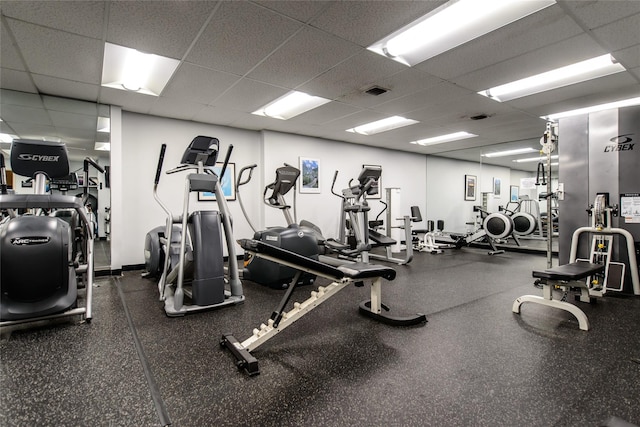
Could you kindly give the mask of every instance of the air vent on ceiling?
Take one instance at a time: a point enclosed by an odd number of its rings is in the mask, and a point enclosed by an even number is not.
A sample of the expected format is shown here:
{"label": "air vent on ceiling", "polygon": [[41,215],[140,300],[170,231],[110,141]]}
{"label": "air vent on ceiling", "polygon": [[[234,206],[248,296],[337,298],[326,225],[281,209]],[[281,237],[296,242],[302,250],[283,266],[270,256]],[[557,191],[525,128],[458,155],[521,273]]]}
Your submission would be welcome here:
{"label": "air vent on ceiling", "polygon": [[477,114],[479,115],[471,116],[470,119],[473,120],[480,120],[485,119],[489,117],[487,114]]}
{"label": "air vent on ceiling", "polygon": [[378,96],[387,92],[388,92],[388,89],[383,88],[379,86],[373,86],[365,91],[365,93],[376,96]]}

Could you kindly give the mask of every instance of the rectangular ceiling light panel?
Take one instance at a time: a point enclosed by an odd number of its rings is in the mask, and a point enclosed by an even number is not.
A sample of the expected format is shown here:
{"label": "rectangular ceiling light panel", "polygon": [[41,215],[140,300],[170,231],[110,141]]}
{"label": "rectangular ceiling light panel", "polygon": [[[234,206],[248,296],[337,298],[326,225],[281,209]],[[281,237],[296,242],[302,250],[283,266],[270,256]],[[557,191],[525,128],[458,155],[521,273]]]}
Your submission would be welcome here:
{"label": "rectangular ceiling light panel", "polygon": [[430,13],[386,37],[367,49],[407,65],[412,66],[463,44],[554,4],[555,0],[451,0]]}
{"label": "rectangular ceiling light panel", "polygon": [[102,86],[155,96],[159,96],[180,63],[178,60],[157,55],[143,53],[133,49],[105,42],[102,78]]}
{"label": "rectangular ceiling light panel", "polygon": [[540,117],[543,119],[550,121],[555,121],[561,118],[587,114],[599,111],[640,105],[640,97],[632,98],[608,103],[591,106],[573,110],[551,114]]}
{"label": "rectangular ceiling light panel", "polygon": [[502,102],[578,83],[624,71],[626,70],[621,64],[617,63],[611,55],[607,54],[598,57],[576,63],[499,86],[478,92],[481,95],[488,97],[497,101]]}
{"label": "rectangular ceiling light panel", "polygon": [[310,95],[303,92],[296,91],[292,91],[255,111],[252,114],[274,118],[282,120],[286,120],[330,102],[331,100],[320,97]]}
{"label": "rectangular ceiling light panel", "polygon": [[433,145],[459,140],[477,137],[477,135],[467,132],[461,131],[453,133],[419,140],[410,142],[411,144],[415,144],[423,146]]}
{"label": "rectangular ceiling light panel", "polygon": [[499,157],[503,157],[522,154],[527,153],[539,152],[540,151],[535,149],[528,147],[527,148],[515,149],[496,152],[482,154],[483,157],[492,158]]}
{"label": "rectangular ceiling light panel", "polygon": [[348,132],[356,133],[364,135],[371,135],[384,132],[414,124],[419,123],[417,120],[409,119],[399,116],[393,116],[388,118],[383,119],[365,124],[346,130]]}

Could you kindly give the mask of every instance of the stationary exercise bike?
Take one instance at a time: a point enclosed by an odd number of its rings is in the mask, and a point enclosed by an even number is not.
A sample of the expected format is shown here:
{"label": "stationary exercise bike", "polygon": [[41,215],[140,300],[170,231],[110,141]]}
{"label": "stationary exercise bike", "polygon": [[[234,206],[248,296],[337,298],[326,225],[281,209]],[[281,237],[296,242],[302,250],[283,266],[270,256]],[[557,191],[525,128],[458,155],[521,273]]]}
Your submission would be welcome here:
{"label": "stationary exercise bike", "polygon": [[[11,154],[11,167],[15,174],[33,178],[34,194],[7,194],[4,157],[0,155],[1,182],[0,211],[7,213],[0,225],[0,327],[61,317],[78,315],[88,323],[92,318],[92,295],[94,275],[93,255],[94,231],[85,206],[80,198],[58,194],[46,194],[47,180],[60,178],[70,175],[67,151],[63,143],[43,141],[13,140]],[[66,221],[52,214],[59,209],[73,209],[78,219],[76,228]],[[80,285],[85,286],[84,306],[78,306]],[[74,257],[74,240],[78,240],[81,251]],[[18,215],[19,210],[27,213]],[[92,163],[100,170],[99,165]]]}
{"label": "stationary exercise bike", "polygon": [[[240,188],[251,180],[252,174],[256,165],[247,166],[240,170],[236,183],[236,193],[245,218],[254,232],[253,240],[268,242],[273,245],[313,259],[318,259],[318,243],[314,231],[306,227],[302,227],[297,224],[295,218],[295,186],[301,171],[294,167],[286,164],[276,169],[276,177],[274,181],[266,186],[263,193],[263,202],[268,206],[279,210],[283,213],[287,226],[269,227],[265,230],[257,230],[251,221],[246,211],[242,200]],[[288,287],[296,271],[290,267],[275,262],[252,256],[249,252],[245,252],[242,278],[248,280],[277,289],[283,289]],[[313,283],[316,275],[304,274],[299,277],[298,285],[304,285]],[[291,215],[291,206],[286,201],[284,196],[294,189],[294,216]],[[248,174],[245,179],[243,176],[248,170]]]}
{"label": "stationary exercise bike", "polygon": [[[211,169],[216,163],[219,147],[218,139],[205,136],[196,136],[184,152],[179,166],[166,172],[170,174],[193,170],[197,172],[186,175],[183,208],[182,214],[175,217],[158,196],[157,192],[167,144],[162,144],[154,184],[154,198],[167,214],[164,236],[158,239],[164,253],[162,270],[158,284],[160,300],[164,301],[164,311],[170,317],[182,316],[189,313],[242,303],[245,299],[239,274],[231,223],[231,216],[220,183],[220,177]],[[198,192],[209,192],[214,194],[219,210],[200,210],[189,213],[190,194]],[[223,233],[228,255],[228,276],[225,277],[223,246]],[[232,149],[230,145],[220,176],[224,174]],[[176,255],[175,240],[176,232],[180,238]],[[224,289],[227,281],[231,290]],[[192,304],[185,304],[185,298],[189,299]],[[173,227],[177,224],[181,226],[177,229]],[[191,250],[187,250],[189,240]]]}

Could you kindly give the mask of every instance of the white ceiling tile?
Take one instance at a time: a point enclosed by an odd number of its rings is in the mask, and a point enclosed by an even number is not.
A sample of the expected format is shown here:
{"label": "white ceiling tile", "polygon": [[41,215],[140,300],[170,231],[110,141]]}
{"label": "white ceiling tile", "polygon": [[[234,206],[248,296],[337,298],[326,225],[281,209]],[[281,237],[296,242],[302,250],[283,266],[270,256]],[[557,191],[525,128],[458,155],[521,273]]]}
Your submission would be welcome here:
{"label": "white ceiling tile", "polygon": [[394,61],[389,60],[369,51],[363,50],[359,54],[352,57],[300,87],[299,90],[315,95],[324,97],[328,99],[337,99],[344,95],[355,91],[359,91],[365,87],[376,84],[383,79],[404,70],[405,66]]}
{"label": "white ceiling tile", "polygon": [[585,33],[559,42],[555,44],[546,46],[506,60],[498,62],[459,77],[451,79],[451,81],[476,92],[547,71],[601,55],[609,52],[602,48]]}
{"label": "white ceiling tile", "polygon": [[640,44],[639,44],[620,50],[618,50],[612,53],[616,60],[620,62],[627,70],[640,66]]}
{"label": "white ceiling tile", "polygon": [[253,2],[255,3],[302,22],[306,22],[315,16],[332,3],[333,2],[321,0],[310,1],[306,0],[302,1],[294,0],[285,0],[281,1],[275,0],[258,0]]}
{"label": "white ceiling tile", "polygon": [[587,29],[593,29],[639,13],[640,13],[640,2],[636,0],[579,1],[573,0],[559,0],[558,3],[570,13],[575,19],[584,24]]}
{"label": "white ceiling tile", "polygon": [[17,44],[21,51],[29,71],[33,73],[47,75],[84,83],[99,84],[102,68],[102,59],[103,43],[99,40],[89,38],[50,29],[23,22],[7,19],[9,25],[17,40]]}
{"label": "white ceiling tile", "polygon": [[87,130],[95,133],[97,129],[97,117],[95,114],[95,107],[93,116],[89,115],[73,113],[61,111],[55,111],[49,110],[49,114],[53,125],[57,128],[63,128]]}
{"label": "white ceiling tile", "polygon": [[105,1],[44,1],[2,1],[2,12],[5,16],[64,31],[97,39],[101,39],[103,34],[104,13]]}
{"label": "white ceiling tile", "polygon": [[255,111],[260,107],[268,103],[285,94],[287,91],[284,89],[262,83],[245,78],[237,85],[233,87],[215,100],[211,105],[221,107],[225,107],[248,113]]}
{"label": "white ceiling tile", "polygon": [[557,6],[551,6],[483,36],[419,64],[417,67],[442,78],[451,79],[525,53],[576,36],[582,32],[579,26]]}
{"label": "white ceiling tile", "polygon": [[162,97],[185,100],[189,100],[195,103],[204,104],[208,104],[223,93],[226,89],[236,83],[240,78],[239,76],[223,72],[213,70],[187,63],[183,63],[179,67],[166,88],[162,92]]}
{"label": "white ceiling tile", "polygon": [[357,53],[361,48],[354,44],[312,28],[305,27],[280,47],[246,76],[260,81],[293,89],[299,85],[310,80]]}
{"label": "white ceiling tile", "polygon": [[602,41],[610,50],[618,50],[640,44],[640,13],[637,14],[620,20],[614,23],[603,26],[593,30],[593,34],[597,39]]}
{"label": "white ceiling tile", "polygon": [[51,95],[60,96],[81,100],[93,101],[97,100],[100,87],[98,84],[93,84],[85,83],[37,74],[32,74],[33,79],[40,93],[46,93]]}
{"label": "white ceiling tile", "polygon": [[157,54],[173,58],[180,59],[186,54],[187,50],[216,6],[216,2],[190,1],[118,1],[110,3],[107,33],[107,41],[116,44],[136,49],[144,52]]}
{"label": "white ceiling tile", "polygon": [[[53,96],[43,95],[42,97],[42,101],[46,109],[50,111],[55,111],[86,115],[93,117],[97,117],[97,105],[93,102],[84,102],[72,99],[61,98]],[[54,124],[59,125],[55,121]]]}
{"label": "white ceiling tile", "polygon": [[579,98],[587,94],[594,95],[598,93],[608,94],[624,88],[632,87],[637,84],[634,78],[625,72],[615,74],[584,82],[529,96],[508,101],[507,104],[515,108],[527,111],[541,106],[561,103],[568,100]]}
{"label": "white ceiling tile", "polygon": [[5,68],[0,68],[0,87],[23,92],[37,93],[39,89],[34,85],[30,76],[27,72],[17,71]]}
{"label": "white ceiling tile", "polygon": [[170,98],[162,96],[151,105],[150,114],[163,117],[170,117],[185,120],[191,120],[206,106],[202,103],[198,103],[194,100],[189,100],[182,98]]}
{"label": "white ceiling tile", "polygon": [[153,103],[157,101],[157,97],[148,95],[140,94],[132,92],[105,87],[101,87],[98,103],[121,106],[124,111],[127,111],[148,114]]}
{"label": "white ceiling tile", "polygon": [[235,1],[231,2],[222,2],[213,17],[187,57],[187,61],[210,68],[240,75],[244,75],[265,58],[297,31],[301,28],[302,24],[258,6],[247,2]]}
{"label": "white ceiling tile", "polygon": [[391,33],[439,7],[444,1],[353,1],[341,1],[332,3],[322,14],[311,21],[311,25],[357,44],[363,47],[367,47]]}
{"label": "white ceiling tile", "polygon": [[25,66],[17,51],[13,41],[13,37],[9,33],[6,26],[2,25],[0,28],[0,63],[2,67],[20,71],[25,71]]}
{"label": "white ceiling tile", "polygon": [[14,105],[2,104],[2,119],[7,122],[12,126],[16,123],[33,123],[39,125],[52,125],[50,118],[46,111],[40,108],[27,107],[20,105]]}
{"label": "white ceiling tile", "polygon": [[362,110],[346,103],[335,102],[330,102],[300,115],[290,119],[292,121],[318,125],[330,122],[339,118],[354,114]]}

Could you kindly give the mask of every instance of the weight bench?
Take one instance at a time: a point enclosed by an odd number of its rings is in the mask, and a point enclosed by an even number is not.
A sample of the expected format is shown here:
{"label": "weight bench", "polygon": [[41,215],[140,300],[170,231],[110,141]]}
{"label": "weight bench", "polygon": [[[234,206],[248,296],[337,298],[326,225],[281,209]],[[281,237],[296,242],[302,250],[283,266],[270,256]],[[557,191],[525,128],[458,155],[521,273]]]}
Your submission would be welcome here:
{"label": "weight bench", "polygon": [[[250,239],[242,239],[237,241],[243,249],[255,256],[293,268],[296,272],[289,285],[285,294],[267,322],[254,330],[252,335],[241,343],[231,334],[224,334],[220,342],[221,346],[230,350],[235,357],[237,367],[244,370],[251,376],[259,374],[258,362],[251,352],[348,285],[362,286],[366,280],[371,282],[371,298],[360,303],[359,309],[361,313],[381,322],[396,326],[407,326],[427,323],[426,315],[419,313],[414,315],[400,316],[384,313],[390,310],[381,300],[381,292],[382,278],[391,281],[397,276],[395,270],[389,267],[370,264],[349,262],[334,266],[316,260],[264,242]],[[308,299],[302,302],[295,302],[292,309],[286,313],[284,310],[298,282],[299,277],[305,272],[332,280],[331,284],[319,287]]]}
{"label": "weight bench", "polygon": [[567,311],[574,315],[577,319],[581,330],[589,331],[589,323],[586,314],[578,307],[565,301],[553,299],[553,291],[555,286],[559,286],[567,290],[571,287],[579,287],[581,291],[580,301],[589,302],[590,298],[588,284],[580,280],[598,273],[604,271],[605,266],[600,264],[595,264],[587,262],[575,262],[544,270],[533,271],[532,276],[536,278],[543,279],[543,296],[525,295],[516,299],[513,304],[512,311],[519,314],[522,303],[527,302],[532,302],[553,307]]}

